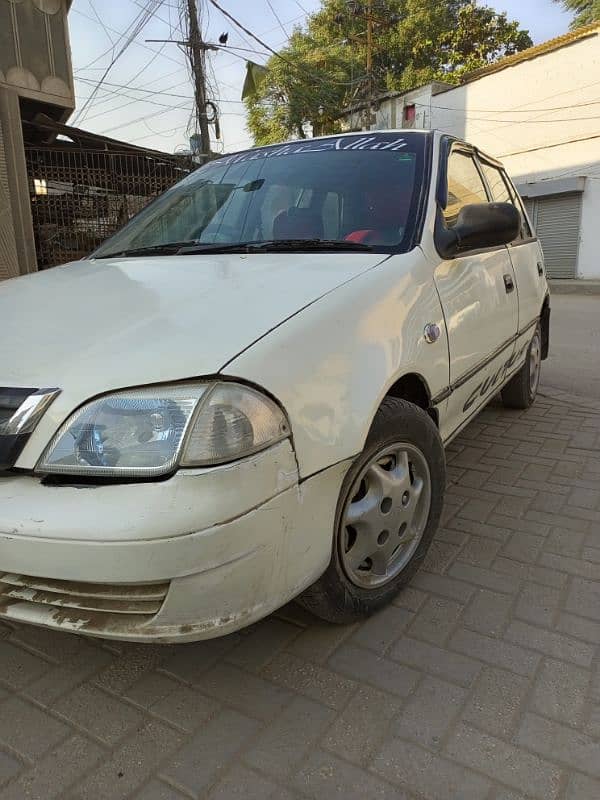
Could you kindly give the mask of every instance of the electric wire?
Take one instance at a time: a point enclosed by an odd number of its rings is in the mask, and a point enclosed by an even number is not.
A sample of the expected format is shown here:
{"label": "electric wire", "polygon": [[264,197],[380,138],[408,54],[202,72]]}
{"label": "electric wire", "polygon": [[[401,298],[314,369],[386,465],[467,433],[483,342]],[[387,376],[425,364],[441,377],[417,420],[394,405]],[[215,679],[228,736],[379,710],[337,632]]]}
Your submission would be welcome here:
{"label": "electric wire", "polygon": [[[158,20],[168,25],[170,30],[171,35],[173,32],[173,28],[172,23],[170,19],[170,9],[176,8],[170,4],[164,2],[160,3],[160,6],[150,14]],[[169,9],[169,19],[166,19],[159,14],[158,13],[159,8],[162,8],[164,5]],[[179,24],[175,26],[175,29],[179,31],[183,35],[182,25],[180,16],[179,20]],[[140,8],[144,6],[137,0],[132,0],[134,4]],[[178,8],[176,9],[179,11],[181,10]]]}
{"label": "electric wire", "polygon": [[131,25],[125,41],[113,56],[109,64],[98,81],[97,85],[90,96],[75,116],[74,123],[77,123],[85,117],[86,111],[107,76],[114,65],[123,54],[127,50],[131,43],[144,28],[150,17],[148,10],[154,6],[160,5],[163,0],[147,0],[149,1]]}
{"label": "electric wire", "polygon": [[[75,77],[79,71],[86,71],[91,69],[92,65],[99,61],[112,51],[115,48],[109,48],[82,67],[74,69]],[[70,12],[77,14],[94,23],[98,24],[97,20],[93,17],[81,11],[80,9],[73,7]],[[117,42],[126,35],[131,25],[131,23],[123,33],[110,26],[106,25],[106,28],[113,33],[117,34],[119,38]],[[156,49],[136,40],[130,43],[147,50],[153,54],[157,52]],[[177,64],[181,64],[177,60],[166,54],[162,53],[163,58]],[[103,69],[103,67],[98,67],[97,70]]]}
{"label": "electric wire", "polygon": [[271,1],[272,0],[265,0],[272,14],[283,32],[286,39],[290,36],[289,35],[275,9]]}
{"label": "electric wire", "polygon": [[[101,107],[115,100],[119,93],[114,90],[106,87],[111,86],[115,84],[109,84],[105,81],[100,90],[102,93],[102,98],[94,102],[93,107],[96,111]],[[152,83],[164,80],[180,72],[183,68],[170,72],[138,87],[126,87],[132,91],[149,92],[150,96],[164,94],[161,90],[156,89],[152,90],[148,90],[144,88]],[[90,116],[86,117],[88,122],[100,116],[111,113],[122,108],[122,103]],[[189,79],[167,86],[164,92],[165,96],[170,96],[170,90],[185,85],[189,85]],[[90,79],[78,77],[76,81],[88,85],[95,86],[96,82]],[[175,95],[182,99],[185,95]],[[126,88],[123,84],[120,88]]]}
{"label": "electric wire", "polygon": [[[575,103],[568,106],[564,106],[566,105],[544,108],[538,108],[524,109],[520,108],[506,109],[469,109],[469,113],[473,112],[477,113],[543,113],[557,111],[564,111],[568,108],[576,108],[600,104],[600,98],[596,99],[580,103]],[[464,112],[461,108],[443,106],[435,104],[428,104],[415,102],[411,104],[438,110],[454,111],[463,114]]]}
{"label": "electric wire", "polygon": [[[152,105],[170,109],[176,108],[179,106],[161,102],[146,97],[144,98],[137,98],[124,92],[118,93],[113,93],[119,97],[131,100],[134,102],[143,102]],[[100,114],[87,118],[88,122],[99,116],[105,116],[106,112],[101,112]],[[179,97],[183,98],[193,103],[193,98],[190,96],[180,95]]]}
{"label": "electric wire", "polygon": [[150,118],[154,118],[175,110],[182,110],[187,106],[190,101],[189,98],[186,102],[179,105],[169,107],[161,111],[149,113],[132,120],[124,122],[101,131],[100,134],[104,135],[116,130],[124,128]]}
{"label": "electric wire", "polygon": [[[140,87],[130,87],[125,84],[118,84],[105,82],[102,87],[102,91],[117,96],[127,96],[114,89],[126,89],[130,91],[144,92],[152,96],[157,96],[172,97],[180,99],[184,99],[190,97],[189,95],[167,91],[157,90],[151,90]],[[225,99],[220,102],[244,105],[244,102],[240,100]],[[181,85],[190,85],[186,79],[170,88],[175,88]],[[79,78],[79,81],[92,85],[95,83],[90,80]],[[138,98],[143,102],[147,98]],[[226,85],[230,88],[236,89],[236,87]]]}
{"label": "electric wire", "polygon": [[509,156],[520,155],[535,152],[573,143],[598,139],[600,138],[600,133],[587,136],[575,138],[549,144],[542,145],[532,148],[525,149],[518,151],[510,152],[501,154],[498,158],[504,158]]}
{"label": "electric wire", "polygon": [[[227,11],[215,0],[209,0],[209,2],[223,14],[227,18],[252,38],[259,44],[273,55],[281,60],[296,70],[300,69],[303,73],[307,71],[304,70],[292,61],[274,49],[260,38],[260,37],[253,33],[231,14]],[[335,85],[348,86],[363,80],[364,76],[353,81],[329,81]],[[321,81],[320,75],[316,75],[316,79]]]}
{"label": "electric wire", "polygon": [[114,42],[107,27],[98,13],[92,0],[88,0],[88,4],[92,12],[103,29],[107,37],[111,43],[111,45],[114,49]]}
{"label": "electric wire", "polygon": [[[101,58],[111,52],[114,48],[109,49],[84,66],[76,70],[76,80],[81,81],[86,84],[96,86],[96,91],[88,95],[84,100],[84,104],[96,108],[116,100],[120,97],[124,97],[133,103],[143,102],[160,107],[164,107],[165,113],[171,110],[178,110],[179,106],[172,106],[160,103],[157,99],[148,100],[161,94],[161,90],[147,90],[143,88],[153,82],[146,83],[139,87],[130,85],[136,80],[150,62],[124,84],[110,84],[105,80],[99,81],[84,78],[78,73],[95,70],[106,72],[106,68],[100,67],[93,68],[93,64]],[[152,62],[160,56],[177,64],[179,68],[163,76],[160,80],[180,72],[183,68],[177,60],[170,57],[163,52],[164,46],[156,50],[134,39],[131,43],[148,50],[152,55]],[[135,4],[139,6],[142,13],[150,11],[150,15],[162,20],[165,24],[169,24],[170,30],[172,30],[171,23],[162,17],[157,12],[160,5],[164,5],[177,10],[181,13],[181,8],[169,3],[159,3],[155,8],[149,3],[142,5],[135,0]],[[140,15],[137,15],[124,31],[119,31],[107,25],[107,36],[109,31],[115,34],[117,44],[130,34],[133,24],[138,20]],[[113,112],[119,110],[121,104],[110,109],[106,109],[101,113],[89,116],[89,110],[85,115],[85,119],[89,121]],[[72,9],[83,17],[95,23],[105,27],[101,20],[96,19],[77,9]],[[141,118],[137,118],[127,123],[123,123],[105,130],[104,132],[109,132],[117,130],[130,124],[134,124]],[[223,50],[234,49],[243,52],[251,52],[256,55],[262,55],[257,51],[248,49],[248,51],[235,47],[219,48]],[[231,100],[219,100],[222,103],[243,105],[243,101]],[[169,97],[168,89],[184,85],[186,80],[165,89],[164,94]],[[230,52],[232,56],[245,62],[247,59],[237,53]],[[222,112],[226,115],[244,116],[243,114],[236,112]],[[296,16],[286,22],[294,22],[301,18]],[[177,95],[186,101],[192,99],[183,95]],[[142,93],[147,96],[138,98],[135,94]],[[148,115],[146,119],[152,116],[159,116],[161,113]],[[271,32],[275,28],[269,28],[265,33]],[[227,84],[228,88],[234,89],[238,88]],[[111,85],[111,91],[106,90],[107,85]],[[172,130],[181,129],[180,124]],[[129,94],[124,94],[123,89],[127,89]],[[225,85],[223,81],[214,81],[218,84],[219,82]],[[113,91],[116,87],[122,91]],[[74,120],[77,121],[79,114]],[[134,92],[133,97],[130,92]]]}
{"label": "electric wire", "polygon": [[[505,129],[513,124],[503,119],[501,123],[491,128],[487,128],[483,129],[477,122],[473,123],[479,128],[479,132],[484,133],[487,135],[493,134],[495,138],[499,140],[503,145],[507,144],[505,140],[511,138],[507,136]],[[574,86],[569,89],[547,95],[542,98],[538,98],[537,102],[541,102],[570,94],[576,91],[580,91],[600,84],[600,81],[597,80],[582,86]],[[545,113],[544,111],[536,112],[532,112],[538,115],[530,120],[532,123]],[[529,104],[525,101],[514,108],[520,109]],[[495,133],[500,130],[505,130],[502,137]]]}

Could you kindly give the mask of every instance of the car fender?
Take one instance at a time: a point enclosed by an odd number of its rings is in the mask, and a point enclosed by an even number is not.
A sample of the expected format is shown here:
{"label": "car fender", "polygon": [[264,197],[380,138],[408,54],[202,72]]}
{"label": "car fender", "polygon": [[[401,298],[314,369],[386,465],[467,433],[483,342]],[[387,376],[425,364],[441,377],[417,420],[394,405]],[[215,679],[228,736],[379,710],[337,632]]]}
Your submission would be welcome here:
{"label": "car fender", "polygon": [[[442,310],[432,277],[433,268],[418,247],[409,253],[394,255],[326,295],[259,341],[227,365],[222,373],[262,386],[280,402],[289,416],[301,479],[355,455],[362,450],[373,419],[384,397],[401,376],[412,373],[422,376],[431,397],[441,392],[448,384],[448,343]],[[426,325],[435,326],[436,338],[430,344],[425,337]]]}

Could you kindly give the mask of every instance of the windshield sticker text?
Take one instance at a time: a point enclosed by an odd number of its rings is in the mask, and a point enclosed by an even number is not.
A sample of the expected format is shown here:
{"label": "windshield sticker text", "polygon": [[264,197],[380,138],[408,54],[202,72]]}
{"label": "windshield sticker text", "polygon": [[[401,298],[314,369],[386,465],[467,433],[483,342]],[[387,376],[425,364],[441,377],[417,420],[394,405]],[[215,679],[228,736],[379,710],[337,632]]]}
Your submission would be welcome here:
{"label": "windshield sticker text", "polygon": [[219,159],[217,163],[221,165],[227,165],[240,163],[248,161],[267,159],[304,153],[356,150],[367,151],[397,151],[403,149],[408,144],[404,138],[383,139],[378,136],[362,136],[355,137],[339,137],[334,139],[320,140],[311,140],[301,143],[288,144],[270,149],[259,149],[246,151]]}

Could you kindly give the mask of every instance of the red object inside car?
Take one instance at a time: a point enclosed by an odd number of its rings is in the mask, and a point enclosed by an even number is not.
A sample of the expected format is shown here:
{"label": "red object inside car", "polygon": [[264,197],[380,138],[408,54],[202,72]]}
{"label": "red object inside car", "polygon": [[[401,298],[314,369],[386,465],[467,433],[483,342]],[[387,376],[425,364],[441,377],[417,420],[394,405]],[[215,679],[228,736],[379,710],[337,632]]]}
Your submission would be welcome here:
{"label": "red object inside car", "polygon": [[365,229],[363,230],[357,230],[350,233],[344,237],[346,241],[361,243],[368,243],[368,239],[377,238],[377,231],[372,229]]}
{"label": "red object inside car", "polygon": [[400,239],[400,230],[404,228],[410,204],[410,194],[400,189],[396,186],[387,185],[365,192],[365,210],[364,215],[365,227],[353,231],[345,236],[345,240],[356,242],[367,243],[388,242],[391,233],[397,230]]}

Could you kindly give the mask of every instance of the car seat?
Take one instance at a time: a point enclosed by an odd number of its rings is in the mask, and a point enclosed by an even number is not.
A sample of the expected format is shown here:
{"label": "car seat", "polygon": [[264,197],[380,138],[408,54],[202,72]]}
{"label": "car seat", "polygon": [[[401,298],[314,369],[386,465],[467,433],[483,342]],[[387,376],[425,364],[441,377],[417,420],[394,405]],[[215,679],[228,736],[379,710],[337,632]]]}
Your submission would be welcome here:
{"label": "car seat", "polygon": [[407,216],[410,203],[410,195],[394,186],[387,185],[365,193],[366,206],[362,220],[362,226],[350,232],[345,237],[345,241],[391,245],[395,244],[401,239]]}
{"label": "car seat", "polygon": [[273,239],[322,239],[324,235],[324,228],[321,216],[309,209],[293,207],[281,212],[275,217],[273,223]]}

